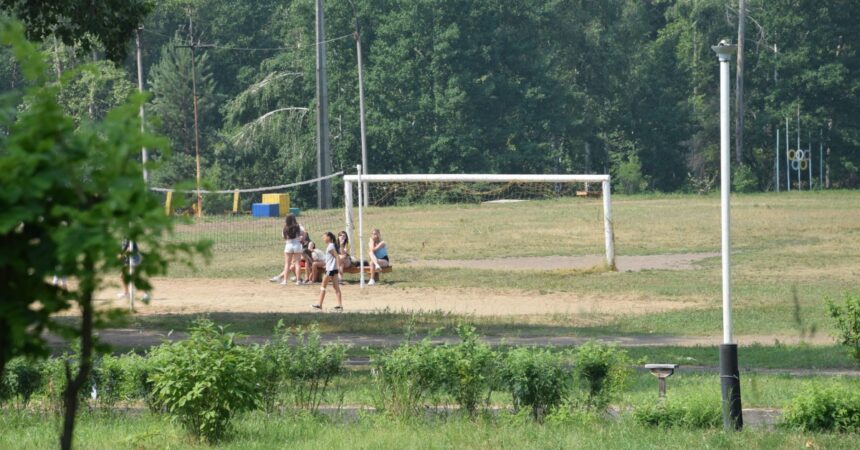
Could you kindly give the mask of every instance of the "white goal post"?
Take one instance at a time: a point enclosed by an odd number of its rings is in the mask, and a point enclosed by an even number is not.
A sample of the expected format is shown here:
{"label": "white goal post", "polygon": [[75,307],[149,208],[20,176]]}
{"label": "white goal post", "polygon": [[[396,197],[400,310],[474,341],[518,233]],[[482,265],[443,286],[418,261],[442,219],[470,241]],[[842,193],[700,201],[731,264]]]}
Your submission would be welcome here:
{"label": "white goal post", "polygon": [[[355,229],[353,218],[353,182],[362,187],[365,183],[402,182],[469,182],[504,183],[601,183],[602,189],[606,263],[611,270],[615,270],[614,235],[611,202],[611,177],[607,175],[536,175],[514,174],[386,174],[362,175],[360,166],[358,166],[358,175],[344,175],[344,196],[346,229],[351,242],[358,242],[361,260],[365,260],[363,254],[364,237],[363,228],[362,193],[363,189],[358,189],[358,212],[359,216],[358,241],[353,240]],[[361,285],[364,286],[364,274],[362,269],[361,274]]]}

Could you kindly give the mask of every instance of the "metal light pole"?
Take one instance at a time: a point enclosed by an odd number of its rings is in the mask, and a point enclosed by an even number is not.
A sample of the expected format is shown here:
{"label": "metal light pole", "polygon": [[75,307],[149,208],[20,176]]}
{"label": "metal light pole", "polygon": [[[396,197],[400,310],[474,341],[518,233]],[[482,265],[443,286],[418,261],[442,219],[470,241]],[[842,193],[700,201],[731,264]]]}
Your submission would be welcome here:
{"label": "metal light pole", "polygon": [[731,160],[730,145],[730,60],[737,47],[722,40],[718,45],[712,47],[720,60],[720,121],[721,151],[721,232],[723,324],[723,342],[720,348],[720,372],[722,395],[723,424],[726,429],[741,429],[743,425],[741,405],[741,399],[737,347],[732,338],[730,250],[731,252],[730,231],[730,164]]}
{"label": "metal light pole", "polygon": [[[141,94],[144,90],[143,70],[142,65],[142,52],[140,34],[141,26],[135,30],[136,44],[136,58],[138,82],[138,89]],[[147,151],[146,147],[141,147],[141,158],[143,169],[143,179],[145,183],[148,183],[148,172],[146,166],[148,159]],[[144,119],[145,121],[144,104],[141,102],[139,109],[139,115],[141,123],[141,132],[145,131]]]}
{"label": "metal light pole", "polygon": [[[364,93],[363,70],[363,60],[361,46],[361,37],[357,11],[352,0],[347,0],[352,8],[355,21],[355,30],[354,37],[356,44],[358,71],[359,93],[360,119],[361,157],[362,162],[361,166],[362,170],[362,174],[367,175],[367,159],[366,130]],[[363,183],[362,187],[363,193],[363,203],[364,207],[369,206],[369,196],[368,183]]]}
{"label": "metal light pole", "polygon": [[[316,0],[316,62],[317,124],[317,149],[318,153],[317,176],[321,178],[329,175],[331,171],[329,138],[328,105],[326,66],[326,52],[324,22],[323,0]],[[318,209],[331,209],[332,198],[331,179],[318,180]]]}

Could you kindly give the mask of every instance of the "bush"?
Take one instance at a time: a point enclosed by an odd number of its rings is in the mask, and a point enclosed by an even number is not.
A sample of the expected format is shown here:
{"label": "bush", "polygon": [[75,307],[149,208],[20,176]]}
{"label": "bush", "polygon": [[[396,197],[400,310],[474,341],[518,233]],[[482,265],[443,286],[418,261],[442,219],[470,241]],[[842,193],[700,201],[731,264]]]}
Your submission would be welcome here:
{"label": "bush", "polygon": [[[64,392],[67,383],[66,374],[66,366],[72,374],[76,373],[78,369],[78,355],[75,347],[72,352],[64,354],[56,358],[51,358],[43,362],[41,366],[44,380],[42,386],[42,391],[45,397],[48,409],[60,415],[64,410]],[[92,387],[92,377],[89,377],[78,392],[78,396],[82,405],[88,405],[91,397]]]}
{"label": "bush", "polygon": [[[273,338],[261,348],[263,359],[261,367],[260,382],[263,409],[268,412],[273,412],[283,391],[292,391],[294,403],[297,407],[316,412],[323,397],[333,378],[342,373],[347,346],[339,344],[322,345],[318,325],[313,323],[307,330],[299,328],[294,331],[285,327],[280,320],[275,329]],[[290,345],[291,339],[295,339],[295,345]]]}
{"label": "bush", "polygon": [[839,343],[847,347],[849,352],[856,361],[860,363],[860,293],[850,293],[845,295],[844,303],[839,305],[827,298],[827,307],[829,315],[835,320],[838,333]]}
{"label": "bush", "polygon": [[574,371],[576,379],[584,389],[585,394],[584,403],[589,408],[598,410],[607,407],[609,402],[625,389],[630,378],[630,367],[631,361],[625,351],[616,347],[595,342],[588,342],[577,348],[574,357]]}
{"label": "bush", "polygon": [[189,432],[210,442],[218,442],[229,432],[230,421],[234,414],[255,408],[259,402],[258,380],[259,354],[255,349],[236,345],[234,334],[225,332],[223,327],[216,327],[211,321],[202,319],[194,322],[189,338],[183,341],[162,344],[154,350],[153,356],[161,362],[150,377],[154,384],[154,394],[157,407],[163,407],[172,418],[182,424]]}
{"label": "bush", "polygon": [[563,403],[572,383],[572,374],[567,370],[561,357],[553,354],[546,349],[526,348],[518,348],[509,352],[504,359],[503,366],[500,371],[500,382],[512,396],[514,408],[518,410],[527,407],[531,409],[532,417],[536,420],[542,420],[542,416]]}
{"label": "bush", "polygon": [[830,386],[822,388],[811,388],[794,398],[783,412],[783,426],[813,432],[831,431],[838,432],[860,432],[860,393],[855,389],[848,389],[844,387]]}
{"label": "bush", "polygon": [[331,380],[342,372],[343,363],[345,359],[347,346],[339,344],[322,345],[317,325],[313,324],[308,331],[297,329],[295,333],[296,344],[289,354],[289,358],[285,367],[285,373],[294,397],[296,406],[315,412],[318,408],[320,403]]}
{"label": "bush", "polygon": [[41,387],[44,379],[40,363],[22,358],[15,358],[8,362],[5,369],[5,376],[0,381],[0,401],[14,398],[19,409],[26,408],[33,394],[37,392]]}
{"label": "bush", "polygon": [[124,401],[129,402],[140,399],[149,407],[151,411],[157,412],[154,402],[153,393],[153,383],[149,376],[154,372],[154,367],[160,366],[154,357],[143,357],[132,352],[118,356],[118,362],[123,374],[122,380],[119,389],[119,398]]}
{"label": "bush", "polygon": [[741,193],[747,193],[754,192],[759,190],[759,182],[751,166],[747,165],[739,165],[733,172],[731,180],[733,191]]}
{"label": "bush", "polygon": [[647,177],[643,175],[641,161],[637,154],[632,150],[624,152],[616,152],[610,154],[613,182],[623,194],[634,194],[645,190],[648,186],[649,182]]}
{"label": "bush", "polygon": [[497,355],[488,345],[480,342],[473,326],[460,325],[457,330],[462,342],[454,346],[442,348],[442,354],[443,366],[445,370],[443,383],[446,392],[454,398],[462,409],[468,412],[470,416],[474,415],[482,398],[487,404],[494,384]]}
{"label": "bush", "polygon": [[104,355],[94,361],[93,370],[91,376],[95,394],[95,402],[98,407],[106,409],[110,409],[114,407],[121,398],[123,386],[125,384],[126,372],[119,358],[109,355]]}
{"label": "bush", "polygon": [[692,429],[716,428],[722,426],[721,398],[715,394],[699,394],[686,396],[682,398],[667,397],[656,402],[649,402],[638,406],[634,409],[633,417],[636,422],[644,425],[666,427],[678,427]]}
{"label": "bush", "polygon": [[388,353],[376,354],[372,360],[374,377],[379,393],[379,407],[396,417],[408,416],[418,412],[424,400],[439,393],[444,385],[445,374],[444,359],[441,352],[430,343],[429,338],[416,343],[407,341]]}

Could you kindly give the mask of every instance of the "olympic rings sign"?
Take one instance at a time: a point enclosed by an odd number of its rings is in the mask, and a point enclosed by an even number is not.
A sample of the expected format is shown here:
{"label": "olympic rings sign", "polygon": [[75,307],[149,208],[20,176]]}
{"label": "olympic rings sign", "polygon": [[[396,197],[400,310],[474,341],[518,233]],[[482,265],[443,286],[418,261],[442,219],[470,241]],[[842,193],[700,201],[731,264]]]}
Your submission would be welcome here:
{"label": "olympic rings sign", "polygon": [[811,155],[809,151],[791,149],[788,152],[788,158],[791,162],[791,166],[792,170],[806,170],[809,163],[809,159]]}

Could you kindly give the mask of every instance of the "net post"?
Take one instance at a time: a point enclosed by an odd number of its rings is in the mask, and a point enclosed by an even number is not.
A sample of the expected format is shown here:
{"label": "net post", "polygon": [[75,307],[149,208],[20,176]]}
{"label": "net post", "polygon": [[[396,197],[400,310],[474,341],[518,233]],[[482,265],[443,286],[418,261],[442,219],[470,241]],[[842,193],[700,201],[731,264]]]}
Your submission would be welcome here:
{"label": "net post", "polygon": [[360,268],[359,272],[360,276],[360,289],[363,289],[365,285],[364,266],[363,265],[365,260],[364,256],[363,227],[363,202],[362,175],[362,168],[360,164],[356,166],[357,168],[358,180],[357,180],[359,188],[358,191],[358,219],[359,223],[358,232],[359,262]]}
{"label": "net post", "polygon": [[170,216],[172,215],[172,203],[173,191],[167,191],[166,195],[165,204],[165,215]]}
{"label": "net post", "polygon": [[344,181],[344,200],[345,222],[345,230],[348,236],[349,242],[355,243],[354,236],[353,211],[353,186],[351,181]]}
{"label": "net post", "polygon": [[239,199],[239,197],[240,193],[238,189],[235,189],[233,195],[233,205],[232,212],[234,215],[238,215]]}
{"label": "net post", "polygon": [[614,245],[614,237],[613,222],[611,206],[611,189],[610,178],[608,177],[602,181],[602,190],[605,236],[605,245],[607,264],[609,270],[615,271],[616,267]]}

